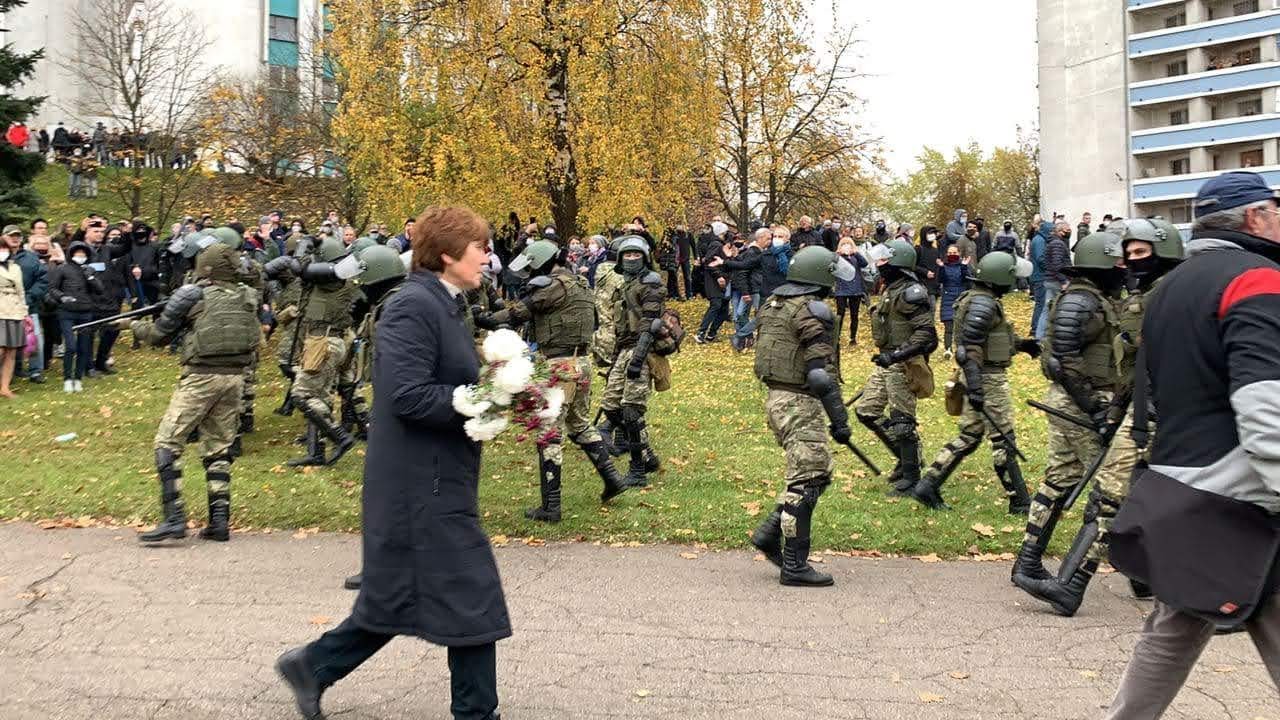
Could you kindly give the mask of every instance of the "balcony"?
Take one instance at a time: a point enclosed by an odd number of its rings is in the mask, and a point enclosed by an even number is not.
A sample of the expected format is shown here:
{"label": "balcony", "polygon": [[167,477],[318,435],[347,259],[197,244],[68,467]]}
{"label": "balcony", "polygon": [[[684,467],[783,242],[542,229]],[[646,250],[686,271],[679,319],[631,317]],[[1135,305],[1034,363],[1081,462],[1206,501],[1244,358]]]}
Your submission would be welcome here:
{"label": "balcony", "polygon": [[[1177,176],[1158,177],[1146,179],[1134,179],[1133,184],[1133,203],[1141,205],[1147,205],[1194,197],[1200,187],[1206,180],[1219,174],[1220,171]],[[1251,171],[1261,174],[1270,187],[1280,189],[1280,165],[1249,168]]]}
{"label": "balcony", "polygon": [[1127,8],[1130,13],[1152,8],[1159,7],[1167,7],[1185,4],[1186,0],[1127,0]]}
{"label": "balcony", "polygon": [[1129,92],[1131,105],[1135,106],[1166,102],[1182,99],[1250,90],[1280,85],[1280,62],[1266,62],[1256,64],[1131,83]]}
{"label": "balcony", "polygon": [[1280,34],[1280,12],[1270,10],[1261,12],[1170,29],[1163,29],[1129,36],[1128,49],[1129,57],[1133,59],[1180,51],[1195,47],[1232,42]]}
{"label": "balcony", "polygon": [[1280,114],[1272,113],[1267,115],[1258,115],[1151,130],[1136,131],[1132,133],[1131,147],[1134,155],[1193,147],[1219,145],[1259,140],[1270,137],[1280,137]]}

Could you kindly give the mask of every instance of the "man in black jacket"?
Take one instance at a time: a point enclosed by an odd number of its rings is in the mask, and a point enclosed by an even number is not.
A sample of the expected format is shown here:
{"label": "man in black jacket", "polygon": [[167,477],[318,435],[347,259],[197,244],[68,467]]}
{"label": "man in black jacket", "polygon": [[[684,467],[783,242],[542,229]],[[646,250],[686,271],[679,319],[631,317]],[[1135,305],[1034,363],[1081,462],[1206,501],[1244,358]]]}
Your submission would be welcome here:
{"label": "man in black jacket", "polygon": [[[123,259],[130,249],[123,238],[104,243],[106,232],[105,220],[95,219],[90,222],[84,233],[84,238],[91,250],[90,267],[97,272],[103,286],[103,293],[97,296],[94,305],[94,320],[119,314],[124,283]],[[101,374],[109,375],[117,372],[107,364],[120,331],[112,322],[97,327],[97,345],[92,356],[88,375],[92,377]]]}
{"label": "man in black jacket", "polygon": [[761,289],[763,285],[763,263],[765,250],[770,246],[774,232],[768,228],[760,228],[753,234],[753,242],[739,251],[735,250],[729,259],[714,258],[709,267],[726,269],[732,273],[732,303],[735,332],[730,342],[734,350],[740,352],[750,346],[753,340],[756,325],[750,319],[753,312],[759,307]]}
{"label": "man in black jacket", "polygon": [[799,227],[790,239],[793,249],[798,250],[804,247],[813,246],[823,246],[822,238],[819,232],[813,228],[813,223],[810,216],[804,215],[799,220]]}
{"label": "man in black jacket", "polygon": [[[1280,225],[1276,196],[1259,174],[1231,171],[1210,180],[1201,187],[1194,203],[1195,219],[1185,261],[1164,277],[1143,318],[1142,337],[1152,400],[1160,416],[1146,472],[1117,519],[1111,546],[1113,559],[1120,565],[1125,544],[1132,543],[1126,554],[1144,553],[1156,600],[1106,718],[1114,720],[1160,717],[1179,691],[1214,632],[1214,623],[1175,607],[1177,597],[1223,597],[1230,581],[1247,570],[1242,559],[1258,549],[1235,542],[1223,549],[1226,524],[1236,525],[1224,515],[1225,497],[1258,508],[1274,523],[1280,508],[1280,423],[1275,401],[1280,384]],[[1280,690],[1280,603],[1276,599],[1274,559],[1269,584],[1257,589],[1247,575],[1238,590],[1263,593],[1261,608],[1243,623]],[[1146,483],[1160,491],[1139,500]],[[1218,611],[1229,616],[1234,611],[1228,603]],[[1224,553],[1232,553],[1233,561],[1221,563]],[[1172,481],[1187,486],[1175,493]],[[1262,548],[1271,553],[1269,534]]]}
{"label": "man in black jacket", "polygon": [[708,308],[702,319],[695,341],[701,344],[715,341],[720,327],[727,318],[727,293],[729,289],[729,278],[722,270],[711,266],[712,260],[718,257],[722,260],[728,257],[733,247],[730,237],[726,231],[715,244],[708,244],[702,258],[701,265],[703,269],[704,293],[708,300]]}
{"label": "man in black jacket", "polygon": [[674,233],[674,242],[677,254],[677,262],[679,269],[679,273],[683,282],[683,293],[677,296],[682,301],[686,301],[692,298],[694,293],[693,286],[693,279],[691,273],[692,261],[694,257],[694,242],[693,238],[684,225],[678,225]]}

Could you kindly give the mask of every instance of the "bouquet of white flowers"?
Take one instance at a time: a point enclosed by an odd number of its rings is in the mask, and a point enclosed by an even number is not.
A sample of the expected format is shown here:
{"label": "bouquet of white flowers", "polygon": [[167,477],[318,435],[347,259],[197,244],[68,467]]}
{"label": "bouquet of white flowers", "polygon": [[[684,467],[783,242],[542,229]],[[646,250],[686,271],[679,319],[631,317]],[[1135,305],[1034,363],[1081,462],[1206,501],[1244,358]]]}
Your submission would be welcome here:
{"label": "bouquet of white flowers", "polygon": [[468,437],[477,442],[492,440],[513,424],[521,429],[516,441],[523,441],[532,436],[536,438],[540,448],[559,438],[555,422],[561,411],[566,395],[563,385],[569,383],[590,382],[590,378],[582,378],[570,362],[549,363],[533,356],[525,342],[514,331],[504,329],[489,333],[482,345],[483,362],[478,384],[456,387],[453,396],[453,408],[469,419],[463,424]]}

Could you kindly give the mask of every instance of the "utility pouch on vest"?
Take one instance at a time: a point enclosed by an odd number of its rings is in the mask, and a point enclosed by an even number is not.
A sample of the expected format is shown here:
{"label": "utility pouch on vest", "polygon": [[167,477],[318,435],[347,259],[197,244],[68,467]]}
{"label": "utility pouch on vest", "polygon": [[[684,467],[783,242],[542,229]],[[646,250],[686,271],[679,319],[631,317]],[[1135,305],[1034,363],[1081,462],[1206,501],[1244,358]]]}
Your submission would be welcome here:
{"label": "utility pouch on vest", "polygon": [[962,415],[966,396],[966,391],[960,369],[956,368],[953,372],[951,378],[945,385],[945,405],[948,415],[958,417]]}
{"label": "utility pouch on vest", "polygon": [[917,355],[907,360],[904,365],[908,388],[917,399],[924,399],[931,398],[936,390],[932,371],[925,357]]}
{"label": "utility pouch on vest", "polygon": [[668,357],[656,355],[655,353],[650,353],[646,358],[649,368],[654,391],[659,392],[664,392],[671,389],[672,370]]}
{"label": "utility pouch on vest", "polygon": [[305,372],[319,372],[325,365],[328,359],[329,351],[328,337],[324,335],[317,335],[304,338],[301,362],[301,369]]}

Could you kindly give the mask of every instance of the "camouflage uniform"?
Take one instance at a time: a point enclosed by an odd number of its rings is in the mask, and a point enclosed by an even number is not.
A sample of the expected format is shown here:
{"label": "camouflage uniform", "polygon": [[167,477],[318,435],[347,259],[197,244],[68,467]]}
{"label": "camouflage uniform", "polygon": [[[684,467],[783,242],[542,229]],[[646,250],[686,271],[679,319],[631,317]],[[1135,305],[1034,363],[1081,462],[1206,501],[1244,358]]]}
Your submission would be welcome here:
{"label": "camouflage uniform", "polygon": [[231,446],[235,439],[243,389],[243,373],[258,348],[261,332],[257,317],[256,291],[236,282],[234,252],[220,244],[202,252],[197,264],[201,279],[195,284],[182,286],[170,297],[156,322],[137,321],[131,325],[135,337],[154,346],[163,346],[181,333],[182,374],[155,436],[155,458],[161,486],[164,521],[154,530],[140,537],[147,542],[184,537],[186,519],[180,493],[182,470],[179,462],[187,436],[196,428],[200,429],[201,449],[208,490],[210,524],[200,536],[224,541],[229,535]]}
{"label": "camouflage uniform", "polygon": [[556,420],[556,433],[540,450],[540,482],[541,506],[525,513],[528,518],[554,522],[560,520],[561,508],[562,443],[565,436],[581,447],[601,476],[605,484],[602,499],[606,500],[622,492],[624,488],[603,441],[590,420],[590,389],[591,367],[589,353],[595,322],[594,300],[585,278],[557,266],[550,273],[532,277],[523,286],[520,297],[498,312],[482,318],[481,326],[530,325],[529,333],[539,353],[548,360],[553,374],[560,377],[559,387],[564,393],[564,400]]}
{"label": "camouflage uniform", "polygon": [[[307,438],[308,456],[290,461],[293,466],[321,464],[324,454],[322,434],[338,446],[337,454],[325,464],[331,464],[355,442],[342,427],[332,422],[332,396],[340,377],[341,369],[347,361],[353,318],[350,310],[358,292],[350,282],[327,279],[308,288],[309,296],[298,320],[301,335],[300,350],[294,360],[295,379],[291,392],[292,400],[308,420]],[[323,356],[316,365],[309,370],[304,367],[308,354]],[[322,345],[323,353],[317,348]]]}
{"label": "camouflage uniform", "polygon": [[[978,392],[968,392],[959,421],[959,436],[944,446],[923,476],[915,498],[932,507],[944,506],[938,489],[966,457],[976,451],[985,432],[991,444],[993,466],[1009,500],[1009,513],[1021,515],[1028,512],[1029,500],[1016,455],[1009,442],[1016,444],[1014,415],[1006,372],[1021,343],[1006,318],[1001,300],[989,286],[977,285],[957,298],[955,305],[955,359],[963,374],[965,387],[981,388]],[[974,401],[982,403],[981,411],[973,406]]]}
{"label": "camouflage uniform", "polygon": [[656,272],[647,271],[634,278],[628,278],[618,292],[617,298],[610,310],[616,330],[615,355],[612,359],[600,407],[612,427],[624,427],[631,460],[628,482],[640,486],[646,483],[645,473],[658,470],[660,462],[650,446],[645,417],[651,389],[651,373],[647,358],[654,339],[654,323],[660,326],[665,300],[665,284]]}
{"label": "camouflage uniform", "polygon": [[[932,316],[932,306],[927,290],[908,271],[886,287],[872,315],[872,335],[882,356],[888,355],[901,358],[884,367],[877,367],[868,379],[856,404],[856,415],[861,423],[873,432],[898,460],[898,464],[890,478],[897,490],[904,492],[914,487],[919,479],[920,467],[920,441],[916,426],[917,398],[909,386],[905,362],[927,362],[927,356],[937,347],[937,335]],[[883,417],[886,409],[890,412],[887,418]]]}
{"label": "camouflage uniform", "polygon": [[[234,443],[233,452],[238,456],[241,452],[240,434],[252,433],[255,427],[254,408],[256,397],[257,372],[259,363],[259,352],[255,350],[250,364],[245,367],[241,409],[239,416],[238,433]],[[242,254],[237,280],[255,292],[256,308],[263,305],[266,287],[261,264],[247,254]]]}

